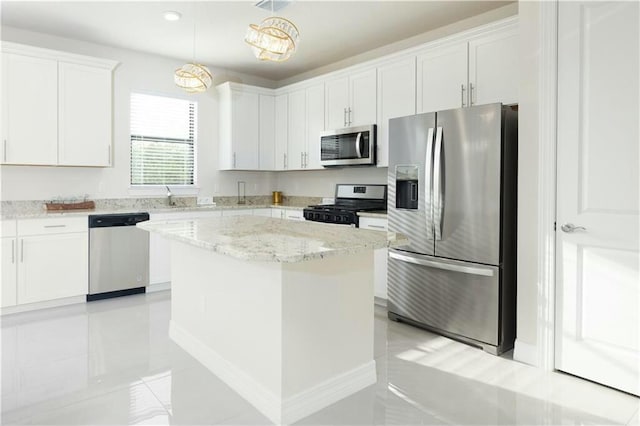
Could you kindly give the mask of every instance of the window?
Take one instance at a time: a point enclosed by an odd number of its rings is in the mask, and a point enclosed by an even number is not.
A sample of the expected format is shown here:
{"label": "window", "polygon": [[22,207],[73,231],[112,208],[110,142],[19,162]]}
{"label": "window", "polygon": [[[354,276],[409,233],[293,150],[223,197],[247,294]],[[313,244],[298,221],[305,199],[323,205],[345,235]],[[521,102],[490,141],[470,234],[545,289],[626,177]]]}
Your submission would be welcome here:
{"label": "window", "polygon": [[182,99],[136,93],[132,93],[130,109],[131,127],[131,173],[130,177],[131,185],[194,185],[194,168],[197,104],[191,101]]}

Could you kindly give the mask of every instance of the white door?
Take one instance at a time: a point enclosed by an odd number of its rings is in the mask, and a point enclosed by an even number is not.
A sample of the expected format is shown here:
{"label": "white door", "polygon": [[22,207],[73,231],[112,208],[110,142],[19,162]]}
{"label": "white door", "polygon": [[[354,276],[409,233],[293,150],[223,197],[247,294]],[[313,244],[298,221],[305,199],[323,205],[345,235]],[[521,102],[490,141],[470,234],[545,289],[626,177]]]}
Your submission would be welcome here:
{"label": "white door", "polygon": [[[559,2],[558,96],[557,288],[556,301],[556,368],[636,395],[640,394],[640,352],[639,197],[639,179],[638,166],[640,133],[638,128],[639,104],[639,4],[635,2]],[[569,224],[585,229],[568,229]]]}
{"label": "white door", "polygon": [[59,125],[59,164],[73,166],[109,166],[111,162],[112,96],[110,70],[82,65],[60,62],[58,71],[59,79],[59,107],[58,111]]}
{"label": "white door", "polygon": [[467,82],[468,78],[467,55],[468,46],[466,42],[449,47],[435,47],[431,48],[417,58],[417,113],[433,112],[467,106],[468,90]]}

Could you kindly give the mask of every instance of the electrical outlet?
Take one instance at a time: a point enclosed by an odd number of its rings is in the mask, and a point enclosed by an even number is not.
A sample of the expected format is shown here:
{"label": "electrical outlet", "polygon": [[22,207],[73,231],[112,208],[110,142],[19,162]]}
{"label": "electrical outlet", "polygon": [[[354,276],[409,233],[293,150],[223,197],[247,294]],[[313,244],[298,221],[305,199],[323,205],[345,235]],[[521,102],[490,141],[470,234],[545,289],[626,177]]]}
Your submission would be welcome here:
{"label": "electrical outlet", "polygon": [[331,198],[323,197],[322,200],[321,204],[334,204],[335,202],[335,198]]}
{"label": "electrical outlet", "polygon": [[213,205],[213,197],[207,196],[198,196],[197,199],[197,205]]}

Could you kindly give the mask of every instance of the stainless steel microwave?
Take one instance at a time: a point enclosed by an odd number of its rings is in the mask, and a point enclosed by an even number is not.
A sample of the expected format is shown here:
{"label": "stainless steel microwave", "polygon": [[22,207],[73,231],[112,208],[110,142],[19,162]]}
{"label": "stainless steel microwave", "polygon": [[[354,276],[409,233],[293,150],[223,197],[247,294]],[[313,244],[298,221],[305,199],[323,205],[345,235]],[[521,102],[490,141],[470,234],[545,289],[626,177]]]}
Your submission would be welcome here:
{"label": "stainless steel microwave", "polygon": [[334,166],[361,165],[376,165],[376,124],[322,132],[320,136],[320,164],[325,167]]}

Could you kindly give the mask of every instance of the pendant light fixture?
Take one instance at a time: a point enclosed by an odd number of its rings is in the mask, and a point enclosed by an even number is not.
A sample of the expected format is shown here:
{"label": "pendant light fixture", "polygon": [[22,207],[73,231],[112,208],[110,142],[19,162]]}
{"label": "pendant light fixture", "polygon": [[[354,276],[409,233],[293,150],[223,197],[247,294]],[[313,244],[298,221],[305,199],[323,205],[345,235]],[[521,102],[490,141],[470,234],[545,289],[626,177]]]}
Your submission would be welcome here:
{"label": "pendant light fixture", "polygon": [[193,37],[193,58],[192,62],[186,64],[176,70],[174,74],[174,81],[177,86],[189,93],[199,93],[204,92],[211,87],[213,80],[213,76],[207,67],[195,61],[196,51],[196,15],[194,12]]}
{"label": "pendant light fixture", "polygon": [[[287,61],[296,50],[299,43],[299,32],[296,26],[290,21],[281,17],[273,16],[273,5],[275,0],[268,0],[271,6],[271,16],[263,20],[260,25],[250,24],[247,30],[244,41],[250,45],[255,56],[260,60],[279,62]],[[259,2],[256,6],[260,7],[263,2]]]}

